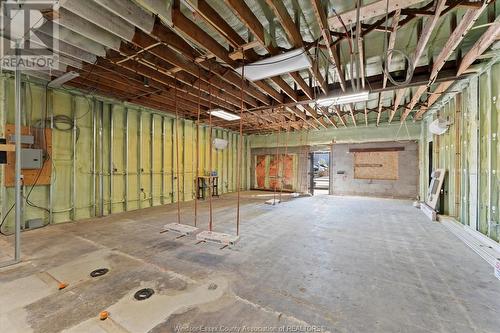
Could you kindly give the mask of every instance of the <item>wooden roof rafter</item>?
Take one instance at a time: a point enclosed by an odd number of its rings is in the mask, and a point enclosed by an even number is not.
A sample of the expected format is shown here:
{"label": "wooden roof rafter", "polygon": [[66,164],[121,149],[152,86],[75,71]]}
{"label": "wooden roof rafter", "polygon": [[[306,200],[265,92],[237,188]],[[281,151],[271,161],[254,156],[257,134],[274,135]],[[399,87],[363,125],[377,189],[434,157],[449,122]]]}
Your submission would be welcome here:
{"label": "wooden roof rafter", "polygon": [[425,93],[434,80],[445,63],[461,42],[480,15],[490,2],[489,0],[483,2],[481,7],[473,7],[466,11],[457,27],[455,28],[439,54],[433,64],[432,70],[430,75],[430,79],[427,85],[419,87],[413,96],[406,111],[403,114],[401,118],[401,122],[405,121],[407,117],[420,100],[421,96]]}

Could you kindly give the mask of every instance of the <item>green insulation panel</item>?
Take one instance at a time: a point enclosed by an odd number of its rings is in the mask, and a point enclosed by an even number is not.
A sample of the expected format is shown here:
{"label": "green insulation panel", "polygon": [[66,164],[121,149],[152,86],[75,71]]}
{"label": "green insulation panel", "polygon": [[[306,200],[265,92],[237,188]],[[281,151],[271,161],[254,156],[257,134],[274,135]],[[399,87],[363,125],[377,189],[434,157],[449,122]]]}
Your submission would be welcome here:
{"label": "green insulation panel", "polygon": [[[439,110],[421,123],[422,128],[420,141],[421,159],[421,184],[428,184],[428,167],[429,161],[428,142],[433,141],[433,169],[440,168],[445,168],[447,172],[442,210],[444,214],[454,216],[462,223],[497,241],[500,237],[500,223],[498,211],[500,203],[499,187],[500,181],[500,159],[498,139],[500,126],[498,114],[500,110],[500,63],[496,63],[477,77],[470,79],[467,87],[453,97]],[[432,135],[428,129],[429,123],[437,117],[450,120],[452,124],[447,132],[441,136]],[[420,190],[422,198],[427,195],[427,186],[422,185]]]}
{"label": "green insulation panel", "polygon": [[[47,118],[47,124],[52,124],[53,144],[52,159],[53,171],[51,185],[28,187],[23,190],[26,197],[29,192],[28,202],[24,202],[24,220],[42,218],[46,224],[65,222],[172,203],[178,200],[187,201],[195,199],[197,175],[207,175],[212,170],[219,174],[219,193],[236,191],[237,157],[237,148],[241,138],[238,133],[218,128],[213,129],[212,138],[228,139],[228,148],[217,151],[210,143],[210,129],[204,125],[197,127],[193,121],[182,119],[178,121],[169,114],[103,98],[85,96],[77,91],[57,90],[46,90],[45,86],[26,81],[22,85],[23,100],[23,126],[36,126],[42,119]],[[0,80],[0,138],[4,133],[5,124],[14,122],[14,83],[12,77],[4,76]],[[12,233],[14,217],[13,210],[7,214],[14,201],[14,188],[4,186],[4,166],[0,170],[0,189],[2,232]],[[248,137],[244,135],[242,146],[242,189],[249,189],[249,166],[247,162],[249,151]],[[197,134],[199,134],[199,147],[197,155]],[[60,122],[61,115],[68,121]],[[212,147],[212,162],[209,156]]]}

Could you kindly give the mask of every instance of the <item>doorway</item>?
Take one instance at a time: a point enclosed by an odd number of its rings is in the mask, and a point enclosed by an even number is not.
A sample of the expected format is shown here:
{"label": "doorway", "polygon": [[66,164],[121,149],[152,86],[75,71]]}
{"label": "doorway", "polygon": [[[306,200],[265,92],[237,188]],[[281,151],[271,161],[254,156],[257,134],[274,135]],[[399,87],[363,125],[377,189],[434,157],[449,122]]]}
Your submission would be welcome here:
{"label": "doorway", "polygon": [[322,150],[317,151],[310,152],[310,193],[313,195],[326,195],[330,193],[330,171],[331,167],[330,158],[330,151]]}

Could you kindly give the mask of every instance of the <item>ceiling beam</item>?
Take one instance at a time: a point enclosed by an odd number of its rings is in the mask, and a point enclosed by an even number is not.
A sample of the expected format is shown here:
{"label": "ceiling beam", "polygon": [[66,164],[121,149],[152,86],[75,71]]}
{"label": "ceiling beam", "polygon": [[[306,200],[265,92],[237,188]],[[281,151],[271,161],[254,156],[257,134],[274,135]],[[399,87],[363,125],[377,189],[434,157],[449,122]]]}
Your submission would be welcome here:
{"label": "ceiling beam", "polygon": [[[360,20],[362,21],[386,14],[387,0],[380,0],[364,6],[361,6],[360,11]],[[390,13],[398,9],[408,8],[420,3],[424,2],[426,0],[389,0],[388,12]],[[342,20],[346,25],[355,24],[357,15],[356,9],[352,9],[344,12],[338,13]],[[342,24],[336,15],[331,15],[328,19],[330,29],[338,29],[343,27]]]}
{"label": "ceiling beam", "polygon": [[[185,35],[199,46],[207,50],[226,63],[233,68],[240,67],[239,63],[232,58],[226,49],[201,28],[189,19],[178,9],[174,7],[172,14],[173,15],[174,29],[178,32]],[[208,67],[219,73],[225,73],[224,77],[232,84],[240,88],[241,82],[241,76],[232,70],[225,68],[213,60],[208,60],[199,63],[206,68]],[[159,21],[155,22],[155,28],[152,33],[156,37],[169,44],[171,40],[175,40],[182,44],[182,38],[172,32]],[[266,93],[275,100],[282,101],[282,96],[263,81],[252,83]],[[247,82],[245,82],[245,90],[253,96],[266,104],[271,104],[270,99]],[[231,35],[234,40],[241,46],[246,42],[228,25],[219,25],[220,29],[224,29],[225,35]],[[188,55],[194,51],[186,48],[192,49],[189,45],[184,47],[179,51],[184,54]],[[211,7],[203,1],[197,4],[202,8]],[[223,23],[222,17],[211,17],[210,22],[220,19]],[[164,38],[172,34],[176,37],[168,38]],[[209,15],[210,12],[205,12],[204,17]]]}
{"label": "ceiling beam", "polygon": [[[456,75],[461,75],[466,72],[469,67],[473,64],[476,59],[490,47],[492,43],[496,41],[500,35],[500,17],[497,17],[495,21],[489,27],[464,56],[461,61]],[[428,98],[427,107],[419,109],[415,117],[417,119],[421,119],[423,115],[454,82],[444,82],[439,84],[432,95]]]}
{"label": "ceiling beam", "polygon": [[[397,9],[392,17],[392,20],[389,32],[389,38],[387,43],[387,47],[386,54],[383,56],[387,57],[385,64],[381,65],[388,71],[389,71],[392,58],[392,52],[394,49],[399,21],[400,17],[401,9]],[[383,103],[384,92],[379,93],[379,98],[378,111],[376,125],[379,127],[381,114]],[[384,89],[387,84],[388,78],[384,70],[383,87]],[[384,36],[384,44],[387,37],[388,36]],[[365,123],[367,124],[367,119],[365,119]],[[392,118],[392,112],[391,114],[391,120]]]}
{"label": "ceiling beam", "polygon": [[[324,9],[323,5],[320,0],[310,0],[318,23],[321,31],[322,37],[325,43],[331,60],[333,65],[335,66],[334,69],[339,79],[339,83],[341,87],[342,91],[346,92],[346,86],[345,77],[344,73],[342,69],[337,47],[333,46],[333,41],[328,24],[327,15]],[[356,120],[352,111],[354,106],[350,105],[349,108],[354,125],[356,126]]]}
{"label": "ceiling beam", "polygon": [[[272,56],[280,54],[279,49],[272,45],[266,43],[266,31],[256,16],[243,0],[224,0],[227,5],[231,8],[236,15],[252,33],[253,35]],[[271,80],[276,84],[293,100],[298,100],[297,93],[280,77],[272,77]],[[299,86],[300,87],[305,89],[305,93],[309,93],[309,86],[305,86],[302,78],[298,78],[299,73],[298,73],[292,77]]]}
{"label": "ceiling beam", "polygon": [[453,31],[447,40],[444,46],[434,62],[433,63],[430,79],[427,85],[419,87],[413,96],[408,107],[401,117],[401,122],[405,121],[408,116],[415,106],[420,100],[421,96],[424,94],[448,59],[462,41],[475,22],[479,17],[483,11],[488,5],[490,1],[484,1],[482,6],[479,8],[473,8],[466,11],[457,27]]}
{"label": "ceiling beam", "polygon": [[[283,1],[281,0],[265,0],[269,6],[274,12],[281,24],[284,30],[287,35],[288,39],[295,48],[300,48],[304,47],[304,44],[300,30],[295,22],[293,21],[288,12]],[[310,69],[311,74],[313,75],[321,89],[326,95],[327,89],[326,82],[319,70],[318,64],[316,60],[311,59],[312,66]],[[304,90],[307,96],[309,94]],[[310,88],[307,90],[311,90]]]}
{"label": "ceiling beam", "polygon": [[[422,30],[422,31],[418,37],[418,40],[416,48],[413,54],[410,59],[412,61],[407,71],[414,71],[424,51],[434,29],[441,15],[441,12],[445,9],[446,0],[436,0],[435,3],[434,15],[427,18]],[[395,102],[393,106],[393,110],[389,119],[389,122],[391,122],[399,106],[399,104],[403,98],[406,92],[406,89],[400,89],[396,94]]]}

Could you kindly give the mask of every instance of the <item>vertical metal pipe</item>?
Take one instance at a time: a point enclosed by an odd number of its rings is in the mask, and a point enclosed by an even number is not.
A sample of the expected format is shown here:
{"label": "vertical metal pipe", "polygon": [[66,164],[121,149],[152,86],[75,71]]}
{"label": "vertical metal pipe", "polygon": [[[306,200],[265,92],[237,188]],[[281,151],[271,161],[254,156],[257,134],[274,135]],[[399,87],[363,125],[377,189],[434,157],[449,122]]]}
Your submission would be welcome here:
{"label": "vertical metal pipe", "polygon": [[177,101],[177,88],[175,87],[174,103],[175,105],[175,114],[176,118],[175,119],[175,140],[176,144],[175,148],[176,152],[176,179],[177,199],[177,223],[181,224],[180,203],[180,178],[179,155],[179,121],[180,121],[179,117]]}
{"label": "vertical metal pipe", "polygon": [[[5,132],[5,120],[7,109],[7,89],[6,78],[2,76],[0,83],[1,95],[0,108],[1,106],[0,115],[0,136],[4,138]],[[1,218],[4,219],[7,207],[5,180],[5,172],[3,168],[0,171],[0,178],[1,176],[0,183],[1,184],[0,191],[0,202]]]}
{"label": "vertical metal pipe", "polygon": [[165,204],[165,151],[165,117],[162,116],[161,121],[161,195],[160,200],[162,205]]}
{"label": "vertical metal pipe", "polygon": [[98,130],[99,138],[99,215],[100,217],[104,216],[104,151],[103,132],[104,110],[104,102],[101,101],[99,104],[99,132]]}
{"label": "vertical metal pipe", "polygon": [[[15,72],[15,150],[15,205],[15,262],[20,262],[20,251],[21,241],[20,237],[21,229],[21,223],[23,219],[23,213],[21,205],[22,203],[21,198],[22,194],[21,192],[22,188],[21,161],[21,78],[21,70],[17,64]],[[16,63],[18,64],[20,60],[20,45],[18,41],[16,48]]]}
{"label": "vertical metal pipe", "polygon": [[175,156],[174,143],[175,143],[174,130],[175,121],[171,119],[171,162],[172,160],[171,167],[171,194],[171,203],[175,203],[174,184],[175,180],[174,169]]}
{"label": "vertical metal pipe", "polygon": [[128,157],[129,135],[129,119],[128,108],[125,108],[125,122],[124,126],[125,136],[125,140],[123,150],[124,148],[124,168],[125,166],[124,175],[124,210],[128,212]]}
{"label": "vertical metal pipe", "polygon": [[183,118],[182,121],[182,130],[183,128],[182,137],[182,165],[182,193],[183,201],[186,201],[186,191],[185,187],[186,179],[186,168],[185,164],[186,154],[186,134],[185,136],[186,130],[186,122]]}
{"label": "vertical metal pipe", "polygon": [[154,117],[154,113],[151,113],[151,117],[150,122],[151,120],[150,139],[150,206],[152,207],[154,203],[154,198],[153,200],[154,192],[153,188],[154,184],[154,142],[155,130]]}
{"label": "vertical metal pipe", "polygon": [[94,99],[94,101],[92,104],[92,116],[93,114],[92,123],[92,134],[93,132],[92,139],[92,204],[93,208],[92,212],[92,216],[97,216],[97,208],[96,187],[96,183],[97,179],[96,175],[97,163],[96,159],[97,157],[97,105],[98,101]]}
{"label": "vertical metal pipe", "polygon": [[[49,114],[50,120],[50,128],[52,132],[54,128],[54,121],[53,106],[52,108],[53,102],[53,94],[48,89],[45,85],[45,90],[46,102],[45,106],[46,110],[46,114]],[[51,173],[51,181],[49,187],[49,219],[48,223],[51,224],[53,223],[53,206],[54,190],[54,186],[55,172],[53,167]],[[50,156],[51,164],[53,161],[53,156]]]}
{"label": "vertical metal pipe", "polygon": [[113,146],[114,128],[113,107],[110,103],[109,108],[109,118],[110,122],[109,139],[110,150],[109,151],[109,203],[109,214],[112,214],[113,199],[114,175],[114,163],[113,159],[114,151]]}
{"label": "vertical metal pipe", "polygon": [[137,153],[138,159],[137,163],[138,169],[137,173],[138,181],[138,190],[137,188],[138,194],[138,207],[142,209],[142,195],[143,191],[141,181],[143,168],[142,170],[142,149],[141,151],[142,145],[142,109],[141,109],[138,114],[138,127],[137,138],[138,136],[137,143]]}
{"label": "vertical metal pipe", "polygon": [[72,193],[71,198],[72,206],[72,214],[71,219],[76,221],[76,194],[77,196],[76,189],[77,185],[76,184],[76,176],[77,170],[76,165],[77,143],[77,120],[76,103],[76,99],[73,94],[71,97],[71,109],[73,117],[72,143]]}

